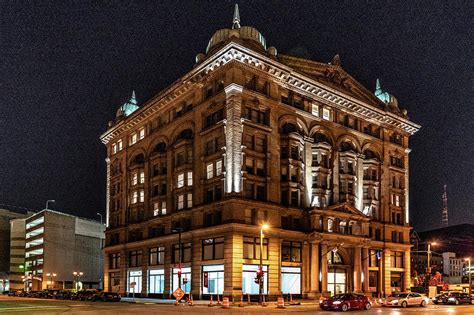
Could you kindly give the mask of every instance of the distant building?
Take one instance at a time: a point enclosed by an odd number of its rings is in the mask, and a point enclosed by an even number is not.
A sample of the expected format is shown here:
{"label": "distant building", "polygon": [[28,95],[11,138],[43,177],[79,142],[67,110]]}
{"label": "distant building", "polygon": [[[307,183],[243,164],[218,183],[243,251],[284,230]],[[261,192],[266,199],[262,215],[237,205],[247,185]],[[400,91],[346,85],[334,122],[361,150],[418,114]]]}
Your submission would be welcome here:
{"label": "distant building", "polygon": [[[103,263],[102,246],[104,238],[104,226],[98,222],[46,209],[25,219],[13,220],[11,237],[12,241],[16,242],[15,247],[18,251],[11,261],[10,270],[16,273],[23,270],[22,282],[25,289],[38,290],[48,288],[71,288],[75,285],[89,287],[101,287],[103,280]],[[21,253],[24,241],[24,265],[19,266],[18,257]],[[78,272],[77,277],[72,273]]]}
{"label": "distant building", "polygon": [[[268,47],[262,34],[252,26],[241,26],[237,9],[232,27],[219,30],[210,38],[205,54],[198,54],[194,68],[166,89],[139,107],[135,95],[118,109],[116,119],[100,138],[107,147],[107,179],[106,288],[125,294],[135,292],[144,296],[168,297],[179,285],[186,292],[203,298],[219,293],[238,299],[241,294],[259,294],[259,287],[254,281],[262,254],[263,292],[273,296],[290,293],[312,298],[342,292],[362,292],[375,295],[410,289],[409,196],[409,138],[421,127],[409,120],[406,110],[401,109],[396,98],[385,91],[377,79],[375,92],[371,92],[344,70],[337,55],[329,62],[320,62],[279,54],[275,47]],[[264,222],[270,225],[260,245],[260,228]],[[176,230],[182,230],[180,243]]]}
{"label": "distant building", "polygon": [[11,246],[10,241],[10,221],[14,219],[26,217],[34,212],[30,212],[25,209],[0,209],[0,293],[9,290],[11,281],[10,276],[10,250]]}
{"label": "distant building", "polygon": [[442,252],[443,262],[443,266],[444,282],[452,284],[461,283],[462,275],[463,275],[464,259],[460,258],[456,258],[456,254],[452,252]]}

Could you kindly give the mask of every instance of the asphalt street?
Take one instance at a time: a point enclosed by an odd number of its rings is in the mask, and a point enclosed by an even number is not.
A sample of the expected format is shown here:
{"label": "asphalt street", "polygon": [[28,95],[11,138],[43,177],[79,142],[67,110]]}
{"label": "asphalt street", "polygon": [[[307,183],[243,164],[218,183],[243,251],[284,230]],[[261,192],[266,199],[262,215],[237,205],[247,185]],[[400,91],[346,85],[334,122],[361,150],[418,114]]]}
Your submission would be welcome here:
{"label": "asphalt street", "polygon": [[[167,304],[119,302],[113,303],[52,300],[10,297],[0,296],[0,314],[4,315],[15,314],[25,314],[29,315],[40,314],[111,314],[115,315],[120,314],[174,314],[178,313],[189,314],[258,314],[281,313],[315,314],[341,314],[341,312],[329,312],[320,310],[318,305],[314,303],[306,303],[300,306],[289,306],[284,309],[278,309],[275,303],[269,303],[268,307],[263,307],[255,305],[242,307],[233,306],[229,309],[224,309],[217,306],[209,307],[205,304],[201,304],[193,306],[182,305],[178,306]],[[474,314],[474,305],[461,305],[457,306],[439,305],[430,305],[424,308],[418,307],[409,307],[405,309],[397,308],[389,308],[375,307],[368,311],[348,311],[347,314],[388,314],[392,315],[411,314]]]}

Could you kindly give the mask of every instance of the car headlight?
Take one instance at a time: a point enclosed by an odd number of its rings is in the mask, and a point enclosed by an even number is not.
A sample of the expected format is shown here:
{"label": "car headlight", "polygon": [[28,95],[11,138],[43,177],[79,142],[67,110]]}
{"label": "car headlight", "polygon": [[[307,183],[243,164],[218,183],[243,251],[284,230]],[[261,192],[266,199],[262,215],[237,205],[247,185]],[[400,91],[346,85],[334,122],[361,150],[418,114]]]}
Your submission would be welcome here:
{"label": "car headlight", "polygon": [[448,298],[449,301],[455,301],[455,298],[453,297]]}
{"label": "car headlight", "polygon": [[337,305],[343,303],[340,301],[335,301],[332,303]]}
{"label": "car headlight", "polygon": [[396,304],[398,304],[399,301],[397,300],[392,300],[391,303]]}

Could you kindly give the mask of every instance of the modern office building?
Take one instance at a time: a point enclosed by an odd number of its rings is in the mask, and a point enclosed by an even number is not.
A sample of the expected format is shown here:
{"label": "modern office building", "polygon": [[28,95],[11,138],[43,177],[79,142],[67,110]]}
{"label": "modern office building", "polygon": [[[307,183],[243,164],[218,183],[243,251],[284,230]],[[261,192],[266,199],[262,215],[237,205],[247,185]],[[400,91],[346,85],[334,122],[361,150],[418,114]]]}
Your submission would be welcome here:
{"label": "modern office building", "polygon": [[241,294],[258,294],[259,289],[254,280],[259,265],[261,224],[266,223],[271,227],[264,232],[263,251],[264,293],[273,296],[290,293],[310,297],[351,291],[382,295],[410,288],[409,161],[408,138],[419,129],[399,106],[395,97],[384,91],[377,79],[375,92],[369,91],[344,70],[337,54],[329,63],[307,60],[278,53],[276,47],[268,47],[264,36],[253,27],[241,26],[237,9],[231,28],[219,29],[211,38],[204,53],[197,54],[195,67],[170,86],[140,106],[134,95],[118,109],[116,118],[100,138],[107,148],[107,212],[105,286],[107,290],[168,298],[177,287],[180,272],[184,292],[203,298],[216,293],[239,298]]}
{"label": "modern office building", "polygon": [[[101,287],[103,282],[103,259],[102,250],[104,238],[104,226],[98,222],[47,209],[45,209],[25,219],[12,220],[12,243],[16,242],[15,247],[18,252],[11,261],[10,269],[16,273],[22,271],[22,288],[29,290],[39,290],[48,288]],[[20,253],[24,253],[22,261],[18,261]],[[23,243],[24,247],[20,248]]]}

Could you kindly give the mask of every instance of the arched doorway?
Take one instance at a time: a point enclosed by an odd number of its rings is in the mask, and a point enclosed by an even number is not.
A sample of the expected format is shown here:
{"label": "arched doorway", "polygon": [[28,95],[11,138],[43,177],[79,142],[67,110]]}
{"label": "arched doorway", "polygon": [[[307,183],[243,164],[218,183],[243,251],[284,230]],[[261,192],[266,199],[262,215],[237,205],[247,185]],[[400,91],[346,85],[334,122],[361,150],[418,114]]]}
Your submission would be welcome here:
{"label": "arched doorway", "polygon": [[347,292],[347,278],[346,267],[340,254],[336,251],[332,251],[327,255],[328,265],[328,284],[327,289],[331,294],[331,295],[343,293]]}

